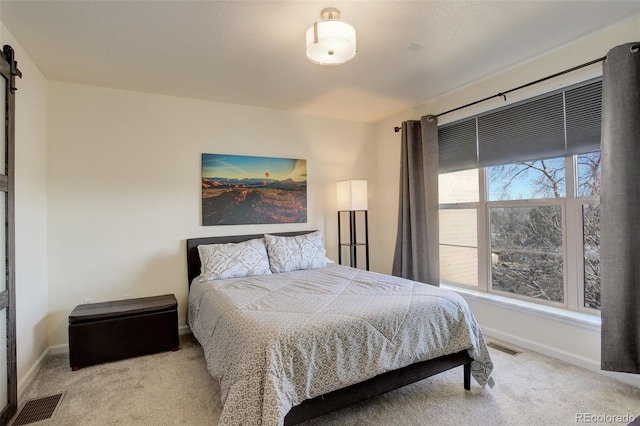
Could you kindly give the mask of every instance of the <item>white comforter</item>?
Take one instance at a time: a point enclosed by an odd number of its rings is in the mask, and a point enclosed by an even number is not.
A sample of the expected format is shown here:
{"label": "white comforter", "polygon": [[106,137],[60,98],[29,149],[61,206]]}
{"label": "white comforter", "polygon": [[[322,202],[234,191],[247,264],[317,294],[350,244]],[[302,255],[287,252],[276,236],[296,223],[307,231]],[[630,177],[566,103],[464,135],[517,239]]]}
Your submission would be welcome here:
{"label": "white comforter", "polygon": [[465,301],[455,293],[432,286],[399,278],[338,265],[331,265],[321,269],[213,281],[201,283],[194,279],[190,292],[188,315],[191,330],[204,349],[208,368],[213,377],[220,380],[223,408],[220,425],[282,425],[287,412],[302,401],[367,379],[379,374],[417,362],[464,350],[473,358],[472,375],[482,387],[487,383],[493,367],[481,331]]}

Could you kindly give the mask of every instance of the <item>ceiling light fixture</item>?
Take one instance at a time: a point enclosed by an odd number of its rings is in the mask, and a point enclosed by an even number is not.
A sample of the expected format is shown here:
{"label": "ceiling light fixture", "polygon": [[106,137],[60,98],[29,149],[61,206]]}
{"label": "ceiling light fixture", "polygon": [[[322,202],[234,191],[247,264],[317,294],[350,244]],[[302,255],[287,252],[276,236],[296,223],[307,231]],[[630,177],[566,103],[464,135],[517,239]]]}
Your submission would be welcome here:
{"label": "ceiling light fixture", "polygon": [[331,66],[346,63],[355,57],[357,51],[356,44],[356,33],[354,28],[346,22],[340,20],[340,11],[336,8],[330,7],[322,10],[321,14],[322,20],[315,22],[308,30],[306,34],[307,58],[311,61],[320,65]]}

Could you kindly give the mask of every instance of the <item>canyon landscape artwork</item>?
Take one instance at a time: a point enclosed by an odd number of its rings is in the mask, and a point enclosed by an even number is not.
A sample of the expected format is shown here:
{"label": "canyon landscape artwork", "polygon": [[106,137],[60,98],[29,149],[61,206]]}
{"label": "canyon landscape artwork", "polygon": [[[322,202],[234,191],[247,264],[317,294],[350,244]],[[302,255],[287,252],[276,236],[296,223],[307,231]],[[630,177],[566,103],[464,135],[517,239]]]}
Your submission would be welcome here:
{"label": "canyon landscape artwork", "polygon": [[202,154],[202,222],[204,226],[222,225],[293,223],[305,223],[307,219],[307,192],[306,187],[307,179],[306,160],[218,154]]}

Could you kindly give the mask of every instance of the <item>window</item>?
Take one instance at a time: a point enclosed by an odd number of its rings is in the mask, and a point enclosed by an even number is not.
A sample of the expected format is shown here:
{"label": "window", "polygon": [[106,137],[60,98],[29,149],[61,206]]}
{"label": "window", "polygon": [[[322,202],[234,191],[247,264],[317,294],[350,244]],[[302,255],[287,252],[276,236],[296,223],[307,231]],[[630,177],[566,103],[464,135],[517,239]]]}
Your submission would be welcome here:
{"label": "window", "polygon": [[444,202],[450,209],[441,209],[439,214],[440,230],[440,275],[442,281],[452,283],[461,283],[478,287],[478,244],[477,223],[479,199],[479,180],[477,170],[466,170],[464,171],[444,174],[439,176],[439,195],[441,206]]}
{"label": "window", "polygon": [[566,192],[565,187],[565,172],[564,157],[551,159],[489,167],[487,171],[489,187],[489,201],[539,199],[564,197]]}
{"label": "window", "polygon": [[584,291],[583,302],[583,306],[587,308],[600,309],[601,304],[600,293],[601,286],[600,271],[600,236],[599,232],[600,212],[600,207],[598,202],[591,204],[583,204],[582,214],[583,218],[583,278],[584,282],[583,287]]}
{"label": "window", "polygon": [[599,202],[600,188],[601,153],[599,151],[577,155],[577,164],[578,200],[581,205],[582,233],[582,285],[583,295],[581,299],[584,308],[600,309],[600,290],[601,286],[600,271],[600,235],[599,231],[600,217],[600,206]]}
{"label": "window", "polygon": [[546,205],[537,207],[505,207],[489,208],[491,260],[491,285],[492,289],[538,299],[564,303],[562,207],[557,205]]}
{"label": "window", "polygon": [[[599,197],[600,151],[581,155],[443,174],[439,175],[440,201],[440,265],[441,281],[449,284],[471,286],[481,290],[562,307],[576,306],[578,310],[592,311],[600,309],[599,234]],[[577,182],[575,194],[567,189],[567,181]],[[567,268],[575,268],[574,282],[569,281]],[[486,201],[480,201],[480,193],[487,193]],[[488,271],[484,280],[481,274],[482,269]],[[569,241],[570,235],[575,235],[576,241]],[[475,192],[469,189],[476,184]]]}
{"label": "window", "polygon": [[478,286],[478,254],[477,231],[477,209],[453,209],[440,211],[440,271],[441,279],[451,282],[458,282]]}
{"label": "window", "polygon": [[439,128],[440,171],[439,178],[440,216],[440,273],[442,282],[548,305],[597,314],[600,307],[600,254],[599,233],[600,207],[599,203],[601,158],[599,140],[599,125],[601,81],[593,81],[510,107]]}
{"label": "window", "polygon": [[[490,285],[491,289],[552,302],[564,303],[564,257],[563,230],[564,204],[557,201],[565,196],[565,163],[564,158],[549,159],[490,167],[487,169],[489,225],[490,232],[491,274]],[[522,207],[522,200],[539,200],[535,206]]]}

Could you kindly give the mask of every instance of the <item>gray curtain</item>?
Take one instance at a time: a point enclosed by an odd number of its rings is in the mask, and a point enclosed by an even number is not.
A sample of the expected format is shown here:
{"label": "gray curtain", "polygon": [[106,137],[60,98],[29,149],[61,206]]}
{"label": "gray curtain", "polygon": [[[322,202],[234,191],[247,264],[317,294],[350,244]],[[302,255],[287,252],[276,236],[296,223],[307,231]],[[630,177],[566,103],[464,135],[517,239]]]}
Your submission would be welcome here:
{"label": "gray curtain", "polygon": [[437,118],[433,116],[425,116],[419,121],[402,122],[402,135],[401,166],[398,227],[392,274],[413,280],[439,286],[439,221],[438,198],[438,139]]}
{"label": "gray curtain", "polygon": [[601,339],[601,369],[606,370],[640,374],[640,70],[640,43],[636,42],[615,47],[608,52],[603,71],[602,167],[601,224],[601,314],[602,318]]}

